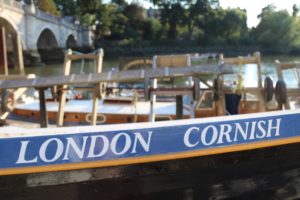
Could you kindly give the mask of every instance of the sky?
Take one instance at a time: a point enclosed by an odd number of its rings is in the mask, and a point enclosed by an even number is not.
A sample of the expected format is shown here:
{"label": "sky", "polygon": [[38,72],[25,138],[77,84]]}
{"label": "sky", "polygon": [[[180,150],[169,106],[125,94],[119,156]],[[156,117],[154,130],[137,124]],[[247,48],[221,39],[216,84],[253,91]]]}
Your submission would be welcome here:
{"label": "sky", "polygon": [[[257,17],[261,12],[262,8],[270,4],[274,4],[278,10],[285,9],[286,9],[290,12],[292,12],[292,8],[294,4],[299,5],[300,7],[300,0],[219,0],[220,4],[221,7],[226,8],[237,8],[246,9],[247,11],[247,21],[248,27],[255,27],[259,23],[259,19]],[[142,5],[146,8],[148,8],[152,6],[149,0],[127,0],[127,2],[136,2]]]}

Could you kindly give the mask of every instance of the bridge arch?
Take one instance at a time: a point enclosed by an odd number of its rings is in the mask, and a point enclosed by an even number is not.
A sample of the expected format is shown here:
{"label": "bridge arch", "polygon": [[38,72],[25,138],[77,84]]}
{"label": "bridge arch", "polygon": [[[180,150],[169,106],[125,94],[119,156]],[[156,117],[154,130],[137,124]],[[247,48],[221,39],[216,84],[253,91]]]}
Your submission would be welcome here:
{"label": "bridge arch", "polygon": [[17,27],[10,18],[6,16],[0,15],[0,27],[4,27],[5,28],[6,46],[8,52],[12,52],[13,50],[13,40],[14,40],[16,35],[18,35],[20,36],[23,47],[24,47],[24,43],[23,39],[18,31]]}
{"label": "bridge arch", "polygon": [[66,48],[73,48],[77,46],[77,42],[73,34],[69,34],[68,38],[67,36],[66,44]]}
{"label": "bridge arch", "polygon": [[40,33],[37,42],[37,49],[51,49],[58,48],[59,46],[59,44],[56,35],[55,37],[55,32],[48,28],[44,28]]}

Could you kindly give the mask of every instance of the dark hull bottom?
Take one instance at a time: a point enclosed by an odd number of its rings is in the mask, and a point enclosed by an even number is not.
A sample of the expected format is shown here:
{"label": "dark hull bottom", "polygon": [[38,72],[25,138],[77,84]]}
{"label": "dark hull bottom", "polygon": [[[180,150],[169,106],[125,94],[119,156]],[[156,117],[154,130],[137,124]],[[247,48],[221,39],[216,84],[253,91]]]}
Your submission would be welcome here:
{"label": "dark hull bottom", "polygon": [[295,199],[300,198],[300,144],[292,144],[271,148],[267,148],[255,150],[195,158],[127,166],[64,172],[33,174],[29,175],[7,176],[0,177],[0,199],[21,200],[27,199],[60,200],[71,200],[108,199],[112,200],[117,199],[170,199],[172,200],[215,199]]}

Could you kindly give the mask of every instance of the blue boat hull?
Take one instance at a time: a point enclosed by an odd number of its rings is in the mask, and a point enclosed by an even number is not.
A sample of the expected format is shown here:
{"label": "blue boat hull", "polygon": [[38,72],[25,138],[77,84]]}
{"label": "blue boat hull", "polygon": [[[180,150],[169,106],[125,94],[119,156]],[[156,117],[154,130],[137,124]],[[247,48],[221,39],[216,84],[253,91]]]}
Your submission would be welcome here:
{"label": "blue boat hull", "polygon": [[[78,170],[74,171],[53,172],[4,176],[0,177],[0,191],[1,199],[54,199],[73,200],[80,199],[84,200],[107,199],[184,199],[188,200],[193,199],[283,199],[298,197],[300,172],[300,143],[295,143],[273,147],[242,151],[192,158],[174,160],[140,164],[121,166]],[[85,174],[85,178],[75,180],[74,178],[77,173]]]}

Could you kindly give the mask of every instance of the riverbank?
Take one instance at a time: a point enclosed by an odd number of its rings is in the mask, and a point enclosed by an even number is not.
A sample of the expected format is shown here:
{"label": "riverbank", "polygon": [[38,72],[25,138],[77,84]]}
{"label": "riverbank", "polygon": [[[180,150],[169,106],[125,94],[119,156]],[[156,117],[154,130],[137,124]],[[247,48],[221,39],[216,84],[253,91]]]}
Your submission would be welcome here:
{"label": "riverbank", "polygon": [[[247,55],[256,51],[261,52],[264,56],[277,55],[291,55],[296,56],[300,55],[300,51],[288,51],[269,48],[268,49],[257,46],[187,46],[180,44],[181,45],[159,46],[110,46],[112,45],[99,46],[99,48],[103,48],[105,55],[105,59],[112,59],[114,60],[120,57],[151,57],[154,55],[173,54],[196,53],[222,53],[228,56],[232,56]],[[38,50],[40,57],[41,63],[48,64],[53,64],[62,63],[64,58],[64,49],[57,48],[55,49],[40,49]],[[95,50],[95,48],[75,48],[74,51],[85,53],[91,52]]]}
{"label": "riverbank", "polygon": [[105,55],[106,57],[115,58],[121,56],[150,56],[162,54],[171,54],[194,53],[206,53],[210,52],[217,53],[222,53],[228,56],[233,56],[246,55],[253,52],[258,51],[265,55],[293,55],[297,56],[300,55],[300,51],[293,50],[289,51],[286,51],[283,49],[263,48],[258,46],[200,46],[187,46],[180,45],[176,46],[156,46],[142,47],[138,46],[138,47],[133,46],[117,47],[119,46],[109,47],[111,46],[105,47],[104,45]]}

